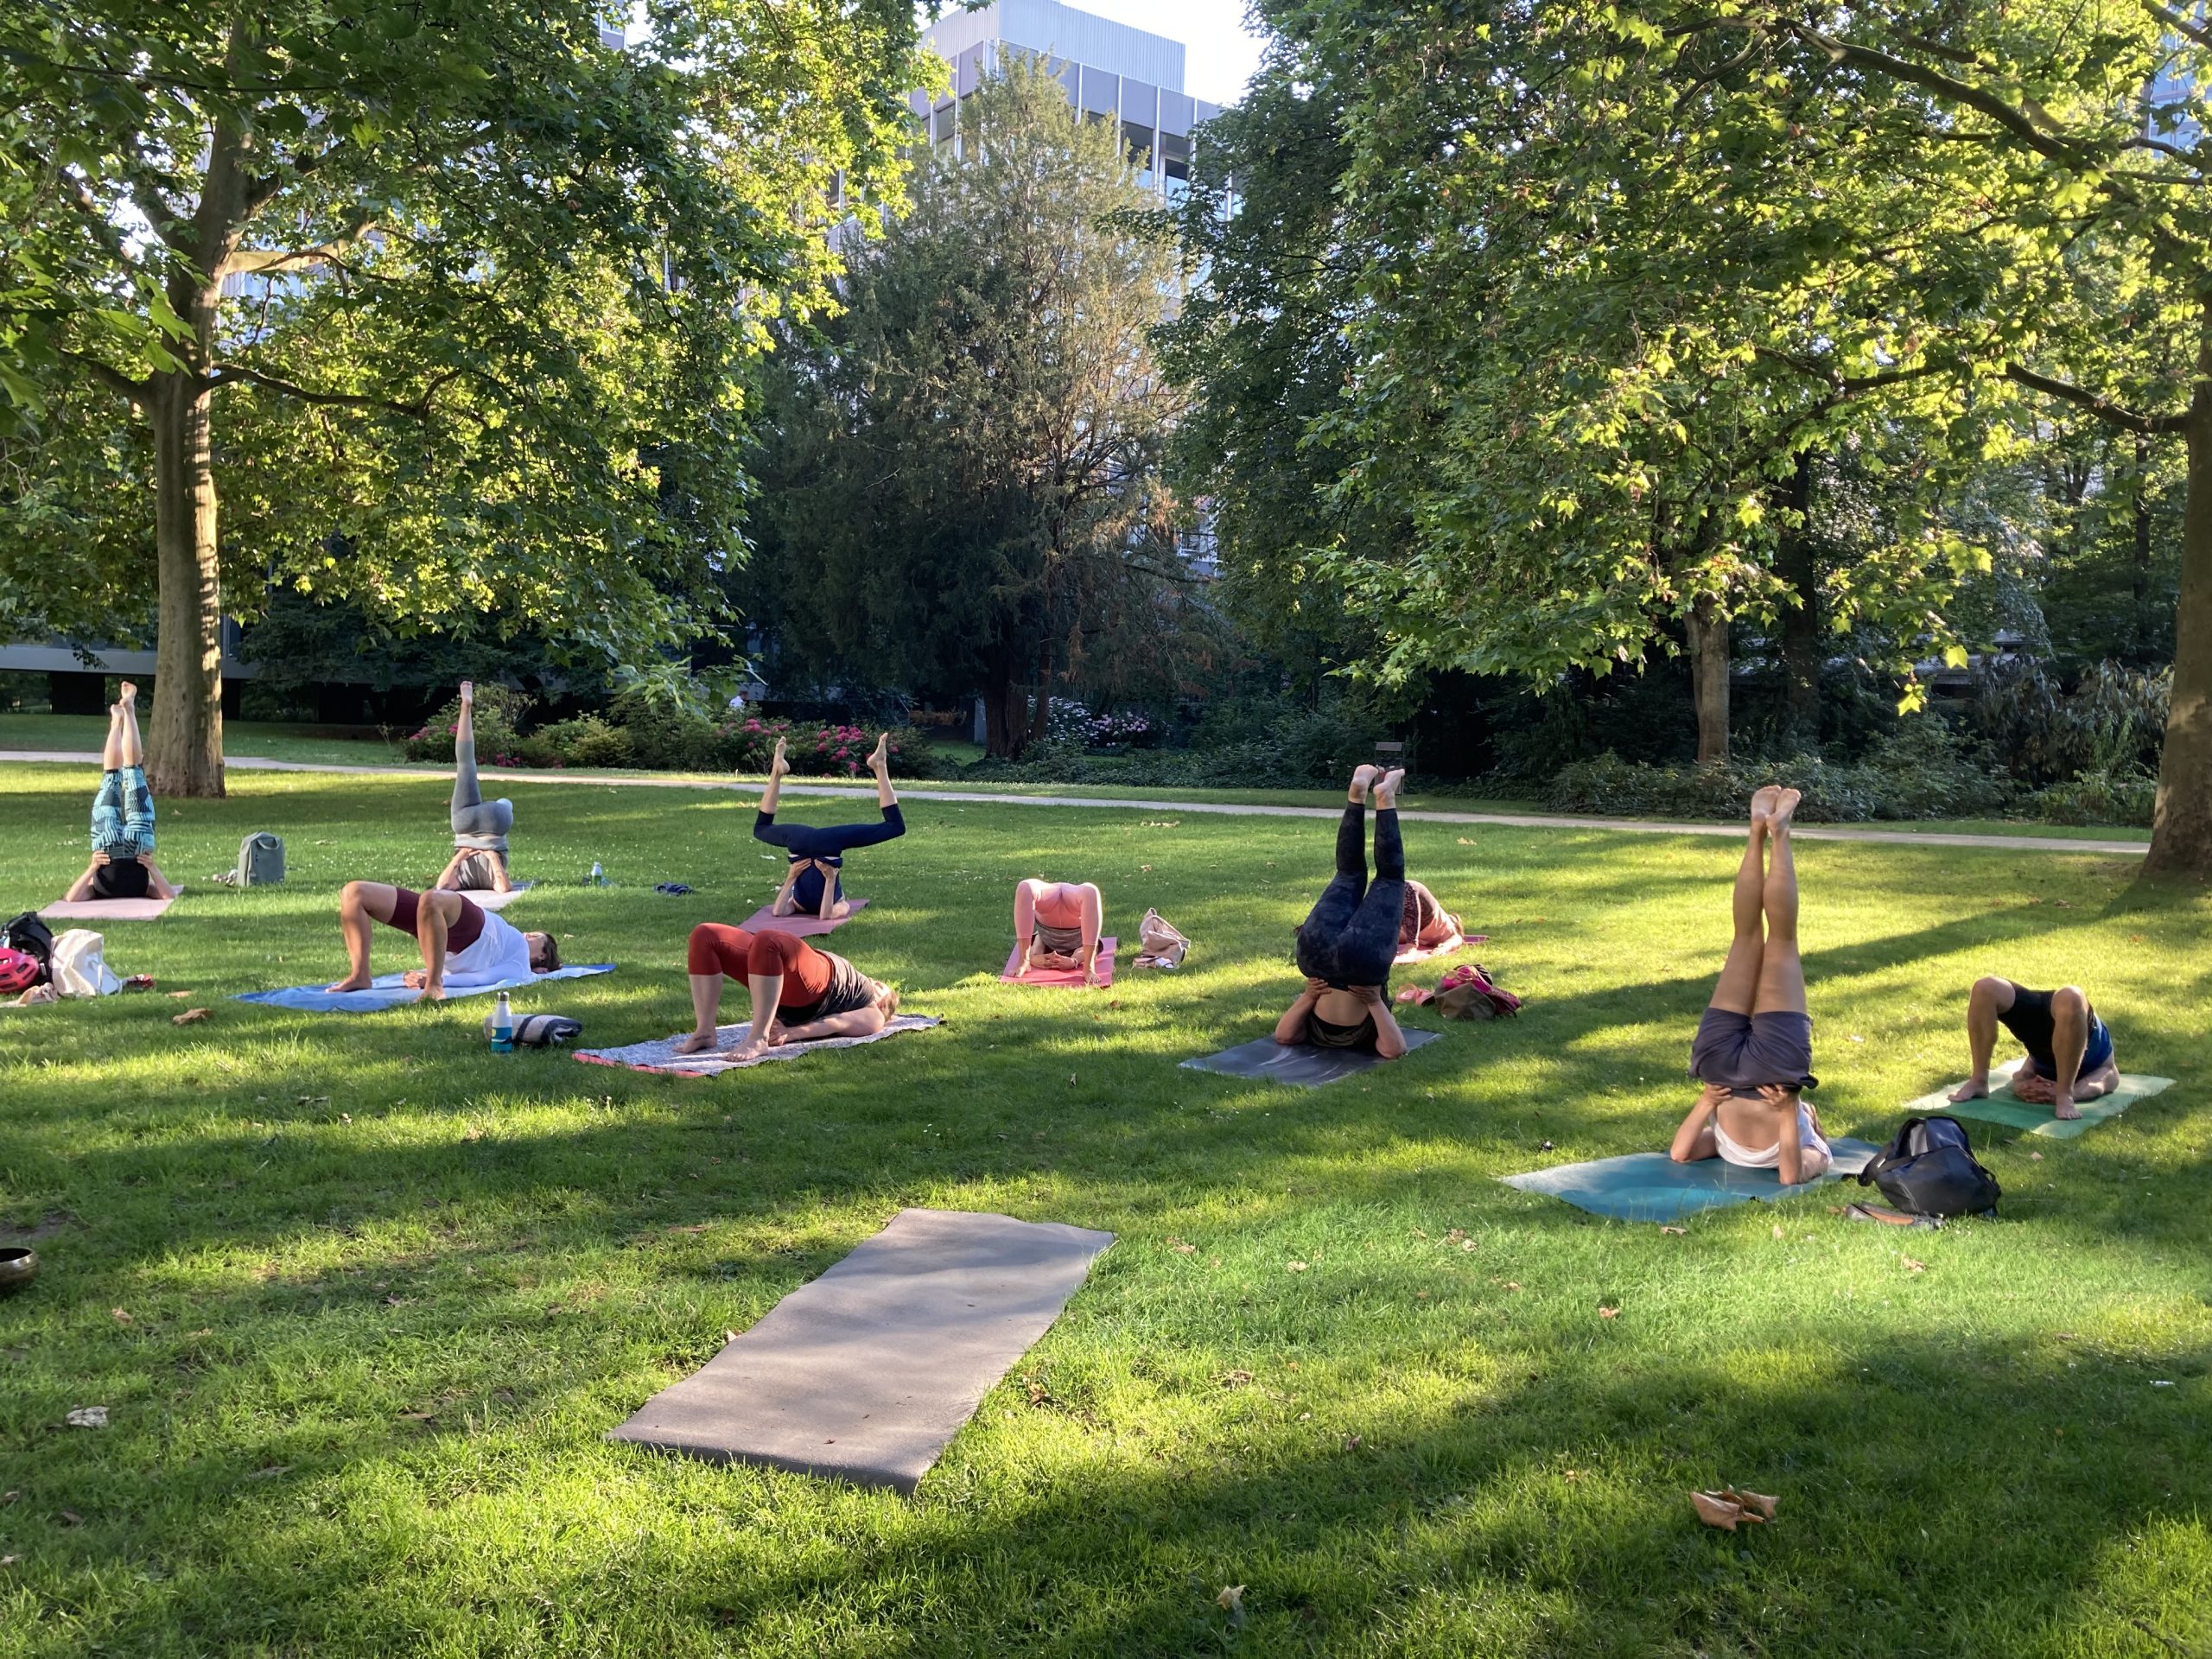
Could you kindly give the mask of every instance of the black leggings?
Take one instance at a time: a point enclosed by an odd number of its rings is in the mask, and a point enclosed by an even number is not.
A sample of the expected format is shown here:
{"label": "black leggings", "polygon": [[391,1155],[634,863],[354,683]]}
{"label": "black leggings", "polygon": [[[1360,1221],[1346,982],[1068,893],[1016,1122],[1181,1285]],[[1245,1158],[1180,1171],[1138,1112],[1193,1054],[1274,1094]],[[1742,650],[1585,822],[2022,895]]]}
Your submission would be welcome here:
{"label": "black leggings", "polygon": [[[906,828],[899,804],[883,806],[880,823],[815,827],[803,824],[778,825],[770,813],[757,812],[753,838],[788,850],[792,864],[807,863],[792,886],[792,902],[801,912],[818,912],[823,899],[824,879],[820,867],[827,865],[834,874],[842,866],[842,854],[849,849],[878,844],[904,836]],[[835,896],[842,897],[841,880]]]}
{"label": "black leggings", "polygon": [[1387,986],[1397,949],[1406,892],[1405,865],[1396,809],[1377,810],[1374,833],[1375,879],[1370,883],[1366,867],[1363,804],[1349,803],[1337,834],[1336,874],[1298,931],[1296,960],[1301,973],[1339,987]]}

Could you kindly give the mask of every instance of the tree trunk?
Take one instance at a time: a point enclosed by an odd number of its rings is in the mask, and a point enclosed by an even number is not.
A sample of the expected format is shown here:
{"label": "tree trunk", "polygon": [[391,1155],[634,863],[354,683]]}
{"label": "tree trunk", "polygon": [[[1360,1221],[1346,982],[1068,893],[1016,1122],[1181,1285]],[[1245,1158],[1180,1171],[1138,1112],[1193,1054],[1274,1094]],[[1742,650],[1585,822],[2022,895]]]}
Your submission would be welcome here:
{"label": "tree trunk", "polygon": [[1697,601],[1688,620],[1698,735],[1697,760],[1701,765],[1726,760],[1729,750],[1730,625],[1717,600],[1708,594]]}
{"label": "tree trunk", "polygon": [[2208,306],[2187,433],[2187,474],[2171,705],[2164,740],[2151,845],[2145,873],[2212,880],[2212,306]]}
{"label": "tree trunk", "polygon": [[1029,733],[1029,741],[1042,744],[1049,734],[1051,663],[1050,646],[1040,647],[1036,672],[1035,693]]}
{"label": "tree trunk", "polygon": [[2134,440],[2135,475],[2133,496],[2133,611],[2130,628],[2130,643],[2139,666],[2146,658],[2152,556],[2152,524],[2148,495],[2149,438],[2139,435]]}
{"label": "tree trunk", "polygon": [[1798,601],[1796,606],[1781,611],[1780,631],[1788,720],[1793,736],[1816,744],[1820,735],[1819,684],[1821,656],[1818,608],[1818,575],[1809,522],[1815,457],[1808,452],[1799,454],[1787,501],[1796,522],[1783,528],[1777,553],[1776,571]]}
{"label": "tree trunk", "polygon": [[212,470],[209,417],[212,392],[190,368],[155,375],[147,411],[153,430],[156,468],[158,625],[154,692],[146,747],[149,783],[156,797],[221,797],[224,793],[220,654],[222,619],[218,561],[217,501]]}

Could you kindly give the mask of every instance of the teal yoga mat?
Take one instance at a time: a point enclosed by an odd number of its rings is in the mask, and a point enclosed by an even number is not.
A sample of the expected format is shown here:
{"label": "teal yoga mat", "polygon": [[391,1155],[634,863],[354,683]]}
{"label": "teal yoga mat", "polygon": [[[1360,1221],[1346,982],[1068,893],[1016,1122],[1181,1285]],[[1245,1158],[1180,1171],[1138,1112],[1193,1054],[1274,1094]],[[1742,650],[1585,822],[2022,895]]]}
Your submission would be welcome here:
{"label": "teal yoga mat", "polygon": [[2012,1128],[2049,1138],[2077,1138],[2095,1125],[2121,1116],[2132,1104],[2166,1090],[2175,1080],[2160,1077],[2122,1073],[2113,1093],[2095,1100],[2077,1103],[2082,1116],[2071,1121],[2055,1118],[2050,1106],[2019,1101],[2011,1093],[2010,1081],[2021,1062],[2016,1060],[1991,1072],[1992,1096],[1955,1104],[1948,1098],[1951,1085],[1907,1103],[1903,1109],[1909,1115],[1926,1116],[1939,1113]]}
{"label": "teal yoga mat", "polygon": [[1744,1169],[1718,1158],[1677,1165],[1663,1154],[1646,1153],[1564,1166],[1499,1178],[1508,1185],[1560,1198],[1592,1214],[1629,1221],[1668,1222],[1709,1210],[1756,1200],[1769,1202],[1803,1195],[1862,1168],[1878,1149],[1864,1141],[1841,1136],[1830,1142],[1834,1159],[1828,1171],[1817,1180],[1785,1188],[1774,1170]]}

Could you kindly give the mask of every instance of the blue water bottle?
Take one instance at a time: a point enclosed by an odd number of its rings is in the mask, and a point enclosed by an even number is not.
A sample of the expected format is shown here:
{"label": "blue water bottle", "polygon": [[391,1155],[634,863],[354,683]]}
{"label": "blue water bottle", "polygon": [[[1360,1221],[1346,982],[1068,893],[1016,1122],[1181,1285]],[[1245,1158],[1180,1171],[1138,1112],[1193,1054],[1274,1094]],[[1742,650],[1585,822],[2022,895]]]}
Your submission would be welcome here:
{"label": "blue water bottle", "polygon": [[507,992],[500,991],[495,1008],[488,1022],[492,1050],[496,1053],[512,1053],[513,1050],[513,1019]]}

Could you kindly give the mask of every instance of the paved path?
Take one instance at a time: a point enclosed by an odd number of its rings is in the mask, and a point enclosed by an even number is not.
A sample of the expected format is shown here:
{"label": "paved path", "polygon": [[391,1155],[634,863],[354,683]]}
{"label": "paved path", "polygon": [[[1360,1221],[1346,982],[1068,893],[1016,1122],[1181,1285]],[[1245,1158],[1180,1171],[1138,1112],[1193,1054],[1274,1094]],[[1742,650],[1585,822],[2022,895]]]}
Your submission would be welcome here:
{"label": "paved path", "polygon": [[[1231,804],[1128,797],[1097,798],[1010,794],[899,785],[901,800],[1071,808],[1116,809],[1201,814],[1338,819],[1340,807]],[[2140,857],[2148,849],[2144,842],[1872,829],[1855,825],[1802,825],[1796,831],[1799,839]],[[1402,821],[1522,828],[1736,837],[1745,835],[1744,824],[1696,823],[1575,816],[1408,810],[1401,812]],[[581,783],[606,785],[757,792],[759,783],[691,779],[644,774],[613,775],[482,769],[482,780],[537,785]],[[436,779],[437,772],[420,766],[345,765],[233,756],[225,763],[231,769],[405,777],[425,781]],[[0,762],[60,763],[99,766],[99,753],[0,749]],[[785,781],[784,794],[873,799],[873,790]]]}

